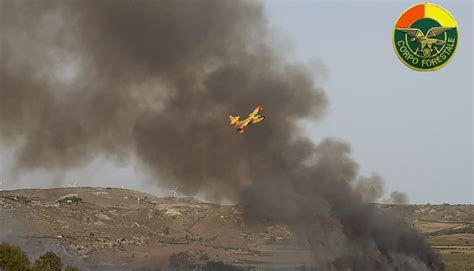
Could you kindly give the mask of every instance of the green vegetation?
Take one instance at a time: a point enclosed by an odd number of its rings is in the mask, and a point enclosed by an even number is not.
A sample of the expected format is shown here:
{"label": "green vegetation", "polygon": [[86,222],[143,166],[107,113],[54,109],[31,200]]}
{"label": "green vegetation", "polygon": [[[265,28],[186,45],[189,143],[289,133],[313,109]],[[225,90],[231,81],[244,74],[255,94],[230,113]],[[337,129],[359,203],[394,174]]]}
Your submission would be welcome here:
{"label": "green vegetation", "polygon": [[35,262],[32,269],[34,271],[61,271],[63,265],[61,260],[57,255],[50,251],[47,252],[47,253],[39,257]]}
{"label": "green vegetation", "polygon": [[6,243],[0,243],[0,270],[9,271],[30,271],[30,262],[26,253],[22,251],[19,247],[10,245]]}
{"label": "green vegetation", "polygon": [[[0,270],[5,271],[61,271],[63,266],[62,260],[54,253],[50,251],[47,252],[36,260],[32,266],[28,258],[27,254],[18,247],[5,243],[0,243]],[[63,270],[68,271],[80,271],[80,269],[72,266],[68,266]]]}

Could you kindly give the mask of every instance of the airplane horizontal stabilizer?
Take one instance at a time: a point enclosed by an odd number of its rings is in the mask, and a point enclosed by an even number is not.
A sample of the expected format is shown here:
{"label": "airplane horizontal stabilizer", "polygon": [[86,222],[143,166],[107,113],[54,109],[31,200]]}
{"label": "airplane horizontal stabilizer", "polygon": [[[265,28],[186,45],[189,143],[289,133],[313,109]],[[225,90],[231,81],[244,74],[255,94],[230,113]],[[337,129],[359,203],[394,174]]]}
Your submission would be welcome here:
{"label": "airplane horizontal stabilizer", "polygon": [[230,125],[233,125],[237,123],[239,119],[239,116],[235,116],[229,115]]}

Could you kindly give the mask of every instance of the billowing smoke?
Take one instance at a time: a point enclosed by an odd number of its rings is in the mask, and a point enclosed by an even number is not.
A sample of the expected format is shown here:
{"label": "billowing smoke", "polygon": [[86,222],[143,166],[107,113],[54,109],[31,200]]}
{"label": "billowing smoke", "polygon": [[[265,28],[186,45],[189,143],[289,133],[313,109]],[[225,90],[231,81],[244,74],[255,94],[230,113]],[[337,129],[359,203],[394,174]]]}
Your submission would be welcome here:
{"label": "billowing smoke", "polygon": [[380,199],[383,195],[384,191],[384,183],[382,177],[376,174],[372,174],[370,177],[362,176],[359,177],[355,184],[356,188],[360,194],[363,202],[368,203],[373,203]]}
{"label": "billowing smoke", "polygon": [[383,202],[385,203],[396,204],[400,205],[407,204],[409,203],[409,199],[407,194],[403,192],[398,191],[394,191],[390,193],[390,197],[389,198],[384,200]]}
{"label": "billowing smoke", "polygon": [[382,198],[384,191],[384,182],[382,177],[376,174],[372,174],[372,175],[368,177],[364,176],[360,176],[355,183],[355,188],[360,195],[363,202],[368,203],[374,203],[379,201],[386,204],[396,204],[401,205],[409,203],[409,199],[407,194],[403,192],[397,191],[393,191],[390,193],[388,198]]}
{"label": "billowing smoke", "polygon": [[[232,0],[152,0],[107,0],[95,1],[47,0],[43,1],[3,0],[1,4],[0,141],[16,148],[16,166],[19,171],[40,168],[57,172],[85,165],[98,155],[121,162],[136,158],[151,175],[158,177],[161,186],[179,186],[181,192],[190,195],[201,193],[212,199],[229,199],[239,203],[248,222],[263,219],[287,224],[313,248],[315,264],[323,270],[442,270],[443,266],[439,258],[418,233],[396,218],[380,212],[365,203],[379,188],[357,188],[358,164],[351,159],[349,144],[331,138],[315,145],[298,126],[299,120],[316,120],[322,116],[327,106],[327,99],[323,90],[316,87],[311,74],[306,67],[282,57],[273,44],[260,3]],[[252,127],[242,136],[228,126],[227,114],[247,114],[258,102],[265,105],[266,121],[257,127]]]}

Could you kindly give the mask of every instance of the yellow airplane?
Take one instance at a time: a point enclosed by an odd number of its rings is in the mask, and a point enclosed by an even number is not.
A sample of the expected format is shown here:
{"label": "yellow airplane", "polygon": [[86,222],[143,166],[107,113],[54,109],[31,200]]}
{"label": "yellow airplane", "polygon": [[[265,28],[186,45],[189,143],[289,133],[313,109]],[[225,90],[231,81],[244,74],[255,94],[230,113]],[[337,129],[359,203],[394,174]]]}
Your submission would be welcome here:
{"label": "yellow airplane", "polygon": [[263,109],[263,105],[258,104],[254,110],[253,112],[249,114],[248,118],[244,119],[245,120],[240,120],[240,116],[235,116],[229,115],[230,123],[230,125],[236,127],[238,132],[242,135],[245,131],[245,129],[248,125],[253,124],[255,124],[261,122],[265,119],[265,117],[259,114]]}

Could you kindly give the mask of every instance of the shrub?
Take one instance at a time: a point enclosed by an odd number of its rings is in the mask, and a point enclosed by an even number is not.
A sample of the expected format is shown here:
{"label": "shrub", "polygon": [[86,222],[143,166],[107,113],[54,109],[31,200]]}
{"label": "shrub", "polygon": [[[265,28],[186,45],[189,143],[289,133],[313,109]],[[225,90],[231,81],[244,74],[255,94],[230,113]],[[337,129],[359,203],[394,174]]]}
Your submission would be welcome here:
{"label": "shrub", "polygon": [[30,271],[30,262],[26,253],[19,248],[20,247],[10,245],[6,243],[0,243],[0,270],[7,271]]}
{"label": "shrub", "polygon": [[35,262],[33,266],[33,271],[61,271],[62,269],[62,265],[63,265],[61,260],[57,255],[50,251],[47,252],[47,253],[39,257]]}

